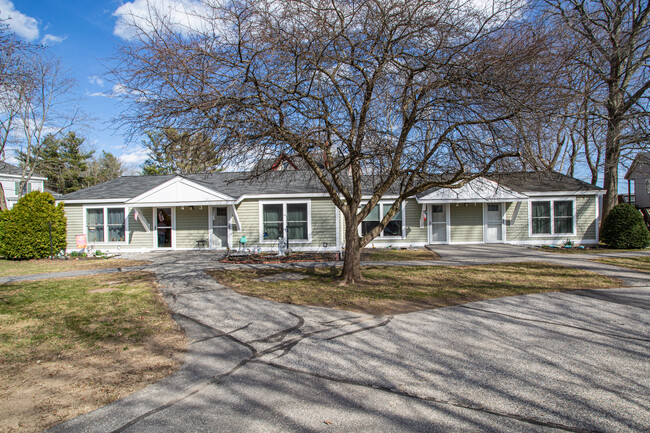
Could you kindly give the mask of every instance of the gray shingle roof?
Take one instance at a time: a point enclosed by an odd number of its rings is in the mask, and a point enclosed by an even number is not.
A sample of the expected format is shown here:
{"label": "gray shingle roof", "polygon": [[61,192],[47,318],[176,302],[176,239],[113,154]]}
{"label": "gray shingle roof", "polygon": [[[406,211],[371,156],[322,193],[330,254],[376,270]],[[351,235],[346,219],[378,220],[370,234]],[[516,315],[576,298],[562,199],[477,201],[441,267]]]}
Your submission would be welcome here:
{"label": "gray shingle roof", "polygon": [[[326,192],[322,185],[309,171],[273,171],[255,179],[247,172],[222,172],[207,174],[181,175],[185,178],[218,192],[237,198],[243,195],[290,194],[300,193],[309,194]],[[602,190],[600,188],[570,177],[554,173],[505,173],[488,175],[489,178],[515,191],[523,193],[536,192],[571,191],[586,192]],[[62,196],[60,200],[82,200],[86,201],[112,199],[127,199],[135,197],[177,176],[175,175],[162,175],[160,176],[125,176]],[[366,194],[371,192],[370,186],[372,182],[368,182],[368,188],[364,188]]]}
{"label": "gray shingle roof", "polygon": [[[22,171],[23,169],[19,167],[0,161],[0,174],[7,174],[17,176],[22,176],[23,172]],[[38,173],[35,172],[32,176],[33,177],[44,177]]]}

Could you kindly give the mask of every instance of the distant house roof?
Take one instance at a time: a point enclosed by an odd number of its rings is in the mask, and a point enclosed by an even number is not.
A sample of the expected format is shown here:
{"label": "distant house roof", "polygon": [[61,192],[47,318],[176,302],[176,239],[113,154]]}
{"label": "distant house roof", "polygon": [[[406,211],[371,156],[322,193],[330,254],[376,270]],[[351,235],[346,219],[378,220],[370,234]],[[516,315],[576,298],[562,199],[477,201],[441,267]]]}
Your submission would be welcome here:
{"label": "distant house roof", "polygon": [[650,152],[639,152],[636,156],[633,162],[625,175],[625,179],[629,180],[632,175],[637,174],[650,175]]}
{"label": "distant house roof", "polygon": [[[187,179],[193,183],[230,197],[235,198],[262,196],[284,196],[290,194],[301,194],[310,195],[317,194],[328,195],[318,180],[307,171],[272,171],[260,177],[252,178],[250,172],[220,172],[207,174],[145,176],[125,176],[81,190],[66,194],[59,198],[64,201],[86,202],[111,200],[117,201],[133,199],[176,178]],[[522,199],[522,194],[563,192],[580,193],[595,193],[603,189],[561,174],[549,173],[505,173],[486,176],[489,180],[497,183],[507,190],[507,197]],[[372,194],[372,178],[368,176],[364,194]],[[443,188],[433,188],[417,196],[421,198]]]}
{"label": "distant house roof", "polygon": [[[16,176],[20,177],[23,173],[23,169],[19,167],[9,164],[5,162],[0,162],[0,175],[3,174],[12,176]],[[45,180],[46,178],[35,172],[32,176],[32,178],[41,179]]]}

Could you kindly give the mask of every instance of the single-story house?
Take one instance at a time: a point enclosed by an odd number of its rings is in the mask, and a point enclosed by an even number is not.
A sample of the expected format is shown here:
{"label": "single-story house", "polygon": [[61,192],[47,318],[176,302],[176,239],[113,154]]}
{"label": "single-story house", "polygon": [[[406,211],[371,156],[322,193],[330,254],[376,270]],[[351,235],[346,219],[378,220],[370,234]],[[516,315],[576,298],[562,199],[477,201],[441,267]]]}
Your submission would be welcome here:
{"label": "single-story house", "polygon": [[[276,249],[279,237],[288,238],[290,249],[310,251],[336,251],[344,247],[344,219],[322,186],[305,171],[280,171],[268,172],[263,179],[244,179],[244,173],[226,172],[207,174],[150,176],[126,176],[61,196],[67,217],[68,250],[76,250],[80,238],[92,249],[115,251],[137,251],[175,249],[239,249],[245,238],[245,248]],[[521,173],[492,174],[476,179],[459,188],[434,188],[405,201],[400,211],[371,245],[403,247],[433,244],[479,244],[483,243],[532,244],[556,244],[570,240],[578,244],[598,243],[599,201],[605,190],[573,178],[553,173]],[[395,197],[388,193],[359,227],[360,234],[373,228]]]}
{"label": "single-story house", "polygon": [[[22,178],[23,172],[22,168],[4,162],[0,162],[0,182],[4,191],[7,208],[11,209],[21,196],[19,189],[19,185]],[[44,183],[47,179],[37,173],[34,173],[25,186],[25,193],[28,193],[32,191],[44,191]]]}

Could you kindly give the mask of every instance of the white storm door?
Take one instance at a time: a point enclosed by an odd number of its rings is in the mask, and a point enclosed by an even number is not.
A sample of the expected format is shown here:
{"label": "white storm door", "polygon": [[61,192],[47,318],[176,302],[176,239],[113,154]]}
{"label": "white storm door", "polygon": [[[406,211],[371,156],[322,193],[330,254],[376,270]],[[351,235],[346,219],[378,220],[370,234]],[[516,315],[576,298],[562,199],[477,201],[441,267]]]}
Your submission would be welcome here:
{"label": "white storm door", "polygon": [[503,238],[503,225],[502,204],[500,203],[486,204],[486,227],[485,232],[486,236],[485,243],[495,243],[502,242]]}
{"label": "white storm door", "polygon": [[448,243],[447,234],[447,205],[440,205],[430,205],[430,221],[431,239],[431,243]]}
{"label": "white storm door", "polygon": [[174,214],[172,208],[157,208],[155,216],[156,232],[156,248],[174,248],[173,241]]}
{"label": "white storm door", "polygon": [[222,249],[228,247],[228,212],[227,207],[212,207],[211,216],[211,226],[210,249]]}

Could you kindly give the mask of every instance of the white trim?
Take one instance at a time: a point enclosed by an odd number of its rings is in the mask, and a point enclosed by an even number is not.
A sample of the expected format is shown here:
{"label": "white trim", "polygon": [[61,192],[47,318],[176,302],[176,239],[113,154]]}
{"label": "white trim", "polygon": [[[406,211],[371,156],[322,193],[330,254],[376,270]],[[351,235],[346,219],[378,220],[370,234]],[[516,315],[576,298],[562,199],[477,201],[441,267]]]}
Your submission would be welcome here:
{"label": "white trim", "polygon": [[[129,208],[131,209],[138,213],[138,218],[136,221],[140,222],[141,225],[144,229],[146,233],[150,233],[151,231],[150,226],[143,213],[141,209],[137,207],[132,207],[134,208]],[[130,212],[128,206],[127,208],[127,219]],[[134,218],[135,220],[135,216],[134,214]]]}
{"label": "white trim", "polygon": [[63,202],[69,204],[74,204],[95,205],[95,204],[99,205],[107,203],[122,203],[126,204],[126,201],[130,199],[126,198],[120,198],[118,199],[91,199],[93,200],[86,199],[68,200],[64,199],[64,200],[59,199],[57,202]]}
{"label": "white trim", "polygon": [[597,244],[599,242],[600,228],[600,213],[601,205],[600,201],[602,197],[596,197],[595,200],[595,234],[596,238],[595,239]]}
{"label": "white trim", "polygon": [[341,217],[340,210],[336,205],[334,205],[335,211],[335,218],[336,240],[336,249],[339,250],[341,249],[341,236],[340,221]]}
{"label": "white trim", "polygon": [[[198,190],[202,192],[216,197],[217,198],[216,202],[221,201],[228,201],[232,202],[236,199],[229,196],[202,185],[196,183],[186,178],[179,176],[175,176],[175,177],[153,188],[142,193],[137,196],[127,200],[126,204],[134,204],[136,203],[151,206],[156,202],[146,202],[145,199],[150,196],[172,185],[179,183]],[[187,202],[177,202],[177,205],[193,205],[193,203]],[[214,201],[203,201],[201,205],[208,205]],[[167,206],[158,206],[161,207],[169,207]]]}
{"label": "white trim", "polygon": [[283,236],[286,240],[287,232],[287,204],[307,204],[307,223],[308,239],[304,240],[296,239],[289,239],[289,245],[304,243],[303,244],[312,242],[311,206],[311,199],[305,199],[303,200],[258,200],[259,222],[259,244],[277,244],[278,240],[264,240],[263,219],[263,206],[266,204],[271,204],[282,205],[283,212],[282,216],[283,230]]}
{"label": "white trim", "polygon": [[248,199],[265,200],[279,200],[289,198],[287,197],[303,198],[306,200],[312,198],[331,198],[330,194],[326,193],[281,193],[279,194],[245,194],[236,199],[233,204],[238,205],[244,200]]}
{"label": "white trim", "polygon": [[[577,220],[576,197],[554,197],[550,196],[539,199],[531,198],[528,204],[528,231],[529,237],[536,238],[546,237],[548,238],[561,239],[570,236],[576,236]],[[550,213],[551,233],[532,234],[532,206],[533,202],[550,202]],[[554,201],[572,201],[572,209],[573,213],[572,218],[573,225],[571,233],[555,233],[554,208]]]}
{"label": "white trim", "polygon": [[[427,240],[428,244],[435,245],[442,245],[449,244],[451,235],[450,214],[450,204],[427,204],[428,208]],[[434,222],[432,217],[433,215],[432,206],[436,205],[442,206],[445,214],[445,231],[446,241],[438,241],[434,242],[432,239],[432,229]],[[442,224],[440,223],[435,223],[436,224]]]}
{"label": "white trim", "polygon": [[[120,246],[129,244],[129,225],[128,216],[129,212],[127,206],[110,206],[84,205],[82,208],[82,216],[83,232],[86,236],[86,244],[89,248],[90,246],[89,236],[87,228],[87,209],[103,209],[104,241],[102,242],[94,242],[91,244],[110,245],[118,245]],[[108,226],[107,209],[123,209],[125,221],[124,224],[124,241],[108,241]]]}
{"label": "white trim", "polygon": [[229,210],[230,214],[231,213],[234,218],[236,226],[236,230],[237,232],[241,232],[242,231],[241,224],[238,214],[238,213],[234,204],[230,204],[229,206],[228,204]]}
{"label": "white trim", "polygon": [[[231,206],[208,206],[208,250],[224,250],[232,248],[232,236],[231,223],[232,215],[230,209]],[[227,233],[226,246],[218,247],[213,246],[213,210],[218,207],[225,208],[227,212],[226,219],[226,226]],[[217,227],[223,227],[222,225]]]}
{"label": "white trim", "polygon": [[[505,243],[505,206],[502,202],[500,203],[483,203],[483,240],[485,244],[500,244]],[[501,216],[501,235],[499,240],[491,242],[487,240],[488,218],[488,205],[495,204],[499,205],[500,212]]]}
{"label": "white trim", "polygon": [[[566,240],[566,236],[561,238],[557,238],[541,239],[521,241],[510,241],[506,243],[510,245],[525,246],[533,246],[548,245],[549,242]],[[593,239],[572,239],[573,242],[578,245],[591,245],[598,244],[598,241]]]}
{"label": "white trim", "polygon": [[[379,235],[372,239],[390,240],[395,239],[406,239],[406,203],[404,200],[400,205],[401,209],[402,235],[400,236],[384,236],[384,230],[381,231]],[[375,205],[379,207],[379,223],[384,218],[383,206],[387,204],[391,206],[395,203],[393,202],[382,200]],[[359,236],[362,236],[361,225],[363,221],[357,226],[358,230]],[[362,208],[367,203],[362,203],[360,205]]]}
{"label": "white trim", "polygon": [[604,195],[606,191],[587,191],[589,192],[581,191],[555,191],[551,192],[526,192],[530,199],[533,199],[538,196],[541,197],[559,197],[571,196],[594,195]]}
{"label": "white trim", "polygon": [[[162,206],[158,207],[153,207],[153,223],[154,225],[153,230],[154,234],[153,239],[153,246],[154,250],[176,250],[176,207],[172,206]],[[171,232],[172,238],[170,247],[158,247],[158,225],[157,212],[159,208],[166,208],[164,207],[171,208]]]}
{"label": "white trim", "polygon": [[[23,175],[14,175],[0,172],[0,178],[5,177],[15,178],[23,180]],[[48,177],[32,176],[27,179],[27,181],[34,180],[46,181]]]}

